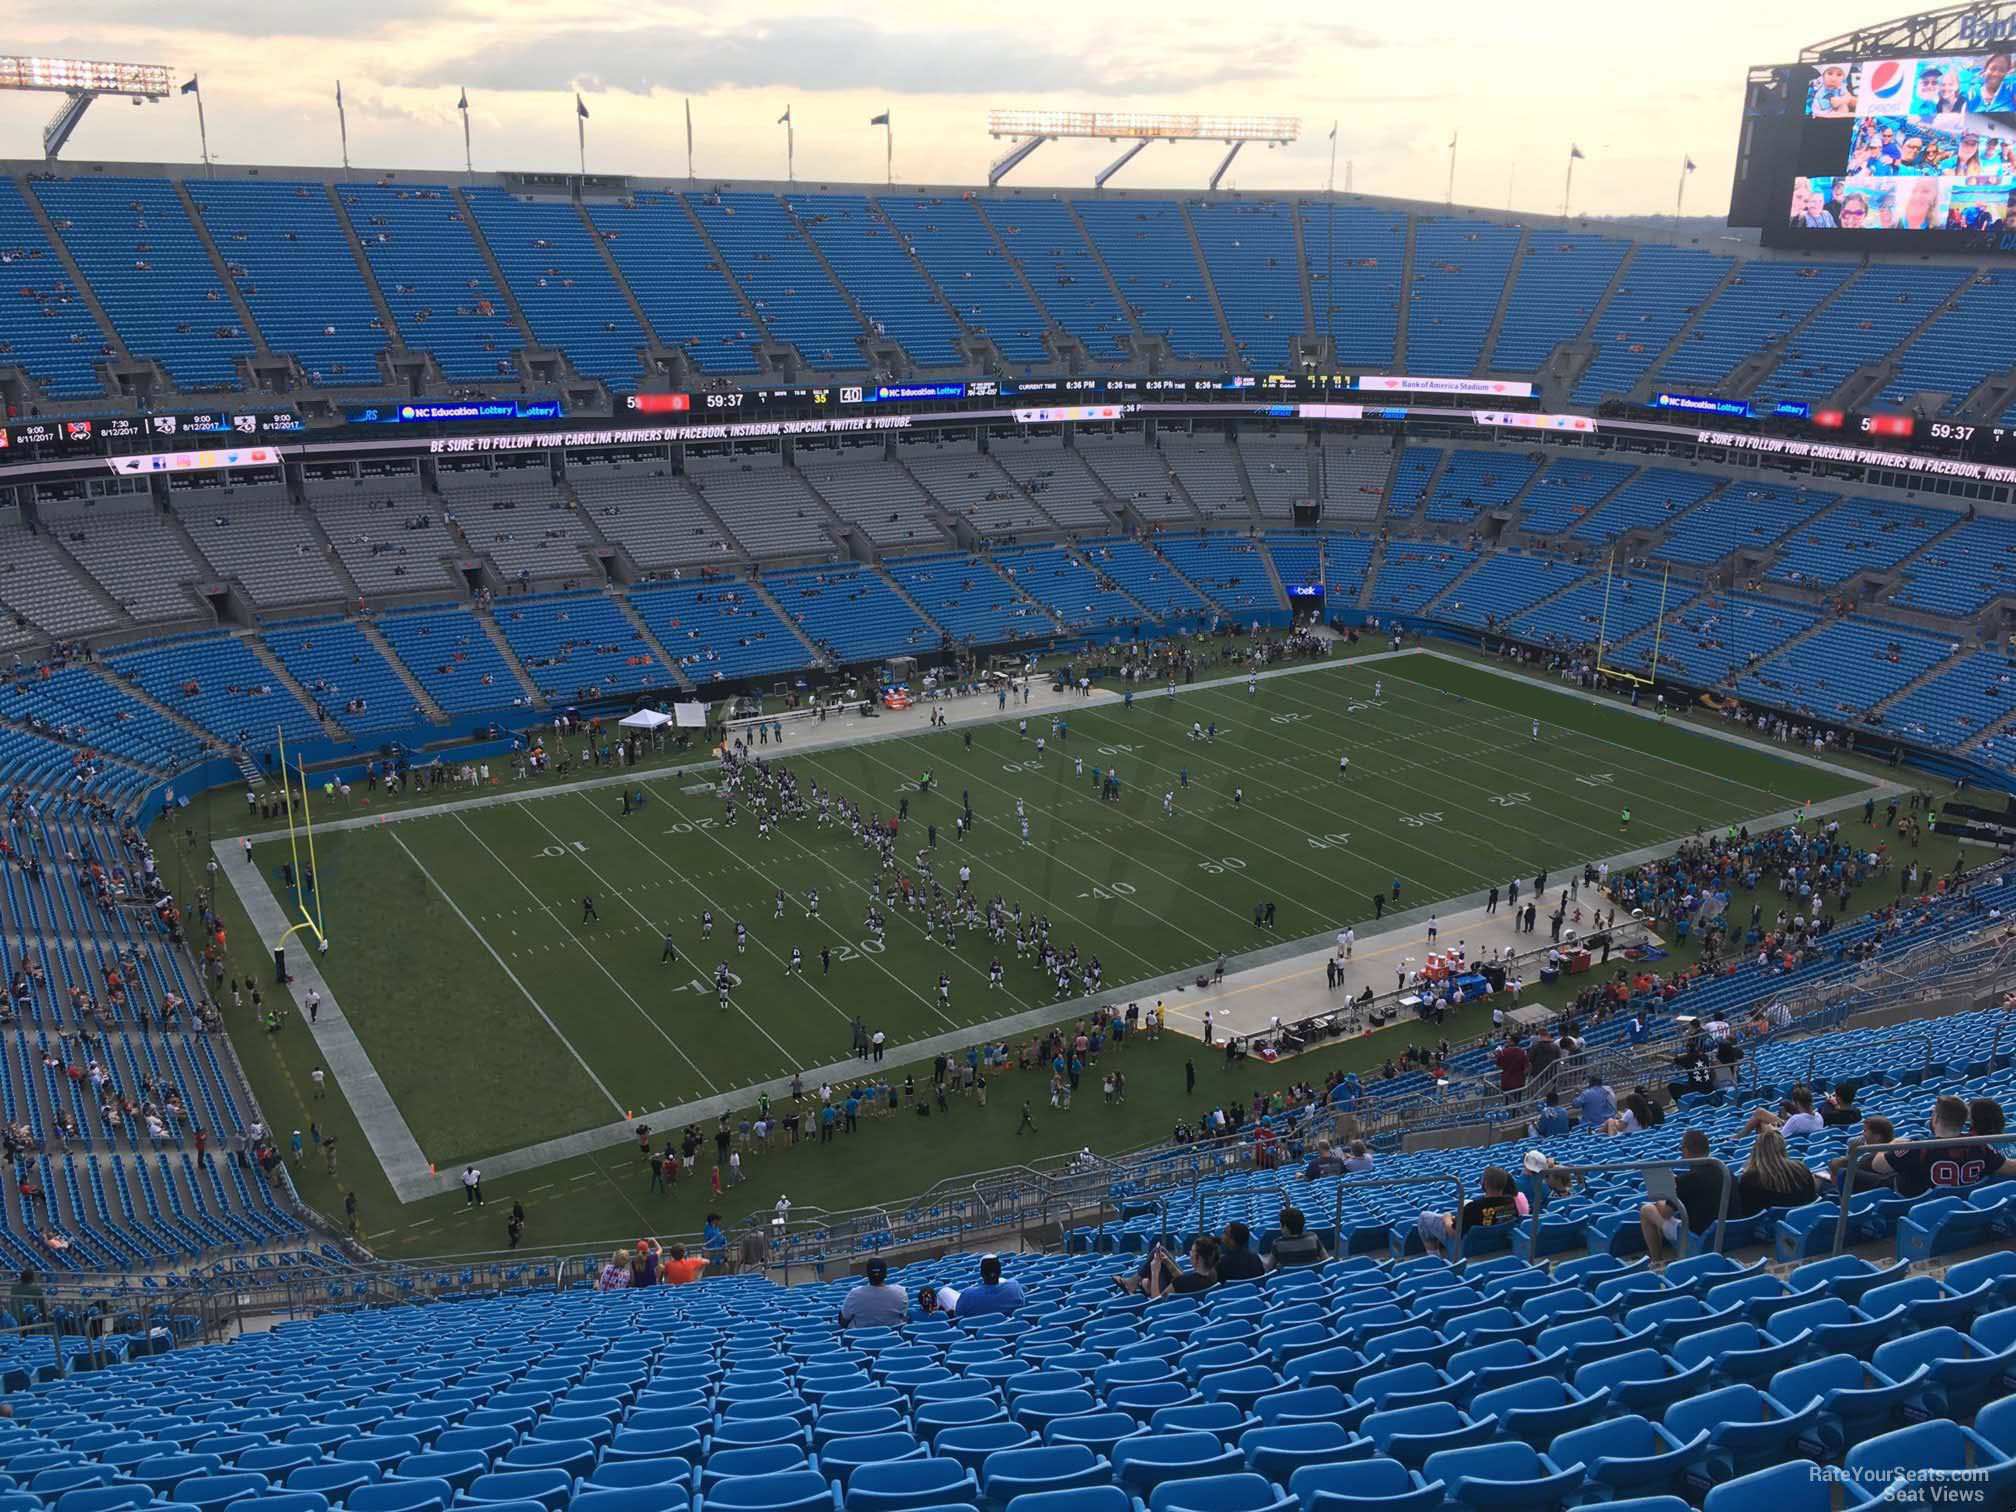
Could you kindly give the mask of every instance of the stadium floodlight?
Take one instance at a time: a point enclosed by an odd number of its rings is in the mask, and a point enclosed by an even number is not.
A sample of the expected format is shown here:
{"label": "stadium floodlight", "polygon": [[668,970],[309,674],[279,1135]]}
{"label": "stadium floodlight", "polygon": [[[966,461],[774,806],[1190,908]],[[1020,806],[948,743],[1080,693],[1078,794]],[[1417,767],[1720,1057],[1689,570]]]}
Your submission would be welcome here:
{"label": "stadium floodlight", "polygon": [[45,157],[55,159],[93,101],[103,95],[130,97],[136,102],[158,102],[172,93],[171,76],[167,66],[22,55],[0,55],[0,89],[62,93],[66,98],[43,131]]}
{"label": "stadium floodlight", "polygon": [[1213,141],[1226,143],[1229,149],[1208,182],[1214,191],[1242,147],[1250,141],[1284,146],[1300,138],[1300,118],[1234,115],[1197,115],[1132,112],[1026,110],[990,110],[988,127],[991,137],[1017,139],[1017,144],[989,168],[990,188],[1046,142],[1062,138],[1099,139],[1132,144],[1095,178],[1095,187],[1101,188],[1152,141]]}

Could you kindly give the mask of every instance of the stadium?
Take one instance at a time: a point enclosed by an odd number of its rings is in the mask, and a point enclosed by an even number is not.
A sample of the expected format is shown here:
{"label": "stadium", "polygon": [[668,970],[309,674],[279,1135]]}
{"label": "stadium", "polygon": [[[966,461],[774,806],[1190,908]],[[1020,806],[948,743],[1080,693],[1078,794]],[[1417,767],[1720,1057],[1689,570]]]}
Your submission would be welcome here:
{"label": "stadium", "polygon": [[[2002,1107],[2016,1085],[2016,69],[2016,5],[1965,5],[1860,28],[1748,73],[1727,220],[1496,213],[1444,203],[1356,193],[1325,188],[1220,190],[1239,154],[1302,136],[1293,117],[997,110],[986,183],[898,184],[831,183],[698,178],[686,177],[587,171],[588,104],[574,96],[579,172],[491,172],[463,171],[351,168],[309,169],[214,160],[198,75],[153,64],[0,58],[0,90],[59,95],[39,157],[0,162],[0,787],[1,1260],[15,1276],[0,1334],[0,1512],[449,1512],[1344,1512],[1444,1508],[2016,1507],[2016,1197]],[[188,97],[204,134],[198,162],[97,162],[64,155],[87,112]],[[1204,190],[1116,182],[1147,144],[1222,146]],[[1074,140],[1118,149],[1093,186],[1035,186],[1044,149]]]}

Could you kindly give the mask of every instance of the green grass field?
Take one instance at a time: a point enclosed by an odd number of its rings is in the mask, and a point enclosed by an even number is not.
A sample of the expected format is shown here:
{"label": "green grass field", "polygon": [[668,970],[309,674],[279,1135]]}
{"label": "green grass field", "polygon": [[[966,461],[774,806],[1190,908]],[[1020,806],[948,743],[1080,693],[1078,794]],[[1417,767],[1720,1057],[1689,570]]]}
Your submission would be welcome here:
{"label": "green grass field", "polygon": [[[1068,709],[1069,739],[1040,760],[1011,717],[976,726],[970,752],[956,730],[781,756],[807,777],[888,815],[910,794],[904,860],[937,823],[939,876],[970,864],[976,889],[1050,915],[1056,941],[1102,957],[1108,988],[1371,918],[1370,895],[1400,880],[1403,907],[1478,895],[1490,885],[1853,791],[1862,784],[1440,659],[1421,657],[1264,680],[1253,698],[1242,685]],[[855,1013],[896,1044],[1052,1002],[1050,985],[1007,952],[1007,988],[988,990],[989,941],[926,942],[915,916],[896,910],[883,948],[862,927],[870,858],[843,830],[801,820],[760,845],[749,819],[728,830],[700,772],[643,774],[650,805],[626,819],[616,789],[575,790],[319,835],[318,872],[333,948],[322,969],[427,1156],[442,1167],[844,1058]],[[717,1009],[711,968],[724,958],[741,979],[728,1012]],[[1120,770],[1122,802],[1096,801],[1092,766]],[[980,819],[965,844],[951,839],[963,789]],[[1278,903],[1275,930],[1256,930],[1250,912],[1261,898]],[[254,854],[271,875],[286,856],[285,842],[263,842]],[[805,952],[805,977],[788,981],[784,962],[794,944]],[[1213,744],[1185,738],[1192,720],[1218,725]],[[1030,812],[1032,845],[1018,842],[1015,800]],[[686,959],[660,964],[667,929]],[[601,922],[582,923],[582,895],[593,893]],[[936,1002],[939,972],[953,980],[949,1010]],[[806,917],[806,888],[820,889],[822,917]],[[736,919],[750,928],[748,953],[735,953]],[[713,909],[714,939],[701,940],[700,914]],[[923,768],[936,774],[931,796],[915,792]],[[1162,795],[1177,790],[1177,816],[1164,818]]]}

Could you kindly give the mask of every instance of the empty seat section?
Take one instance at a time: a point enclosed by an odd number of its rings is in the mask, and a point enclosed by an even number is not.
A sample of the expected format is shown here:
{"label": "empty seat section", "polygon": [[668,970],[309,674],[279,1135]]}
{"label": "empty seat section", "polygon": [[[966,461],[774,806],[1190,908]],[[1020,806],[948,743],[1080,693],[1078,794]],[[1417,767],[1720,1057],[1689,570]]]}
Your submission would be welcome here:
{"label": "empty seat section", "polygon": [[1373,545],[1369,537],[1329,533],[1268,531],[1264,541],[1284,586],[1323,585],[1328,606],[1356,606],[1363,590]]}
{"label": "empty seat section", "polygon": [[285,484],[274,474],[214,474],[172,483],[169,506],[217,573],[240,582],[258,607],[276,607],[345,599],[345,586],[328,563],[323,546],[292,501]]}
{"label": "empty seat section", "polygon": [[1828,623],[1810,638],[1785,649],[1738,680],[1738,691],[1744,696],[1837,723],[1860,722],[1878,704],[1948,657],[1951,643],[1891,624],[1858,618]]}
{"label": "empty seat section", "polygon": [[975,203],[962,197],[909,198],[887,193],[874,201],[900,233],[906,252],[917,259],[951,305],[960,324],[990,339],[1009,362],[1038,365],[1050,360],[1045,334],[1050,322],[1036,304]]}
{"label": "empty seat section", "polygon": [[1231,534],[1159,535],[1153,544],[1202,593],[1233,617],[1244,621],[1277,619],[1286,612],[1269,572],[1267,561],[1258,542],[1245,535]]}
{"label": "empty seat section", "polygon": [[1475,569],[1452,590],[1438,607],[1438,617],[1476,630],[1505,631],[1517,614],[1537,601],[1564,588],[1582,576],[1585,569],[1551,557],[1514,550],[1503,550],[1487,554]]}
{"label": "empty seat section", "polygon": [[1510,266],[1522,238],[1518,228],[1479,222],[1424,217],[1416,218],[1406,342],[1406,369],[1413,374],[1468,376],[1480,366],[1482,343],[1496,316]]}
{"label": "empty seat section", "polygon": [[443,504],[457,537],[469,553],[488,556],[504,578],[522,588],[541,580],[573,583],[589,576],[590,562],[585,550],[593,545],[590,529],[555,486],[544,460],[532,465],[501,463],[493,469],[476,464],[438,467],[436,477]]}
{"label": "empty seat section", "polygon": [[1666,582],[1661,575],[1599,570],[1588,572],[1557,597],[1538,602],[1511,616],[1510,632],[1519,638],[1565,649],[1599,644],[1607,648],[1628,639],[1653,621],[1660,611],[1662,596],[1669,606],[1685,601],[1693,592],[1687,584]]}
{"label": "empty seat section", "polygon": [[2016,521],[1985,515],[1968,521],[1904,566],[1901,585],[1890,601],[1898,606],[1960,617],[1976,613],[1999,595],[2016,595]]}
{"label": "empty seat section", "polygon": [[206,636],[138,643],[105,657],[105,664],[140,687],[154,700],[217,736],[222,741],[264,750],[274,745],[276,728],[292,741],[327,733],[320,723],[245,644],[231,637]]}
{"label": "empty seat section", "polygon": [[1299,209],[1317,336],[1329,336],[1337,365],[1391,372],[1396,362],[1398,322],[1409,233],[1407,214],[1356,206],[1304,205]]}
{"label": "empty seat section", "polygon": [[1735,551],[1764,549],[1838,500],[1836,493],[1751,481],[1733,481],[1726,489],[1691,512],[1652,555],[1655,560],[1704,566],[1718,561]]}
{"label": "empty seat section", "polygon": [[1952,750],[1975,738],[2016,711],[2016,673],[2006,650],[1979,650],[1963,656],[1920,687],[1906,693],[1883,712],[1883,726],[1892,733],[1927,746]]}
{"label": "empty seat section", "polygon": [[1520,528],[1532,535],[1557,535],[1579,525],[1597,505],[1632,478],[1637,469],[1631,464],[1571,456],[1552,459],[1521,501]]}
{"label": "empty seat section", "polygon": [[745,583],[733,579],[633,588],[629,594],[630,605],[696,686],[805,667],[809,659],[805,645]]}
{"label": "empty seat section", "polygon": [[1161,557],[1130,538],[1110,538],[1085,543],[1086,559],[1160,620],[1183,619],[1207,613],[1209,605]]}
{"label": "empty seat section", "polygon": [[1240,476],[1239,453],[1223,437],[1188,439],[1173,435],[1164,438],[1161,448],[1172,479],[1179,482],[1206,523],[1250,523],[1254,513]]}
{"label": "empty seat section", "polygon": [[1094,568],[1102,566],[1094,554],[1090,568],[1067,548],[1056,546],[1025,546],[996,550],[992,559],[998,569],[1065,624],[1073,633],[1090,634],[1142,623],[1144,617],[1139,607]]}
{"label": "empty seat section", "polygon": [[442,501],[425,490],[417,469],[412,463],[310,466],[304,469],[304,499],[359,588],[368,594],[409,594],[462,586],[451,563],[465,549],[449,530]]}
{"label": "empty seat section", "polygon": [[619,462],[583,463],[570,466],[569,483],[583,511],[605,538],[628,551],[633,560],[648,570],[696,565],[718,565],[733,555],[733,548],[684,478],[672,473],[669,462],[660,457]]}
{"label": "empty seat section", "polygon": [[952,366],[962,361],[958,327],[891,226],[882,219],[866,196],[839,194],[799,194],[788,199],[792,213],[869,320],[889,339],[899,343],[918,366]]}
{"label": "empty seat section", "polygon": [[1649,467],[1576,523],[1570,533],[1573,539],[1603,544],[1633,529],[1659,527],[1707,497],[1726,481],[1723,476],[1708,472],[1665,467]]}
{"label": "empty seat section", "polygon": [[1387,506],[1389,518],[1410,519],[1420,508],[1430,484],[1448,455],[1438,447],[1409,445],[1403,450],[1394,471]]}
{"label": "empty seat section", "polygon": [[1178,359],[1225,362],[1228,356],[1213,303],[1195,255],[1181,205],[1173,201],[1139,200],[1115,201],[1076,200],[1072,205],[1143,334],[1162,336]]}
{"label": "empty seat section", "polygon": [[490,710],[522,702],[522,684],[475,615],[467,608],[449,606],[381,616],[375,624],[407,669],[437,703],[451,715]]}
{"label": "empty seat section", "polygon": [[1864,265],[1851,283],[1787,343],[1776,366],[1758,383],[1752,399],[1765,402],[1788,400],[1817,404],[1830,398],[1860,366],[1881,359],[1935,313],[1970,275],[1971,270],[1946,266],[1872,262]]}
{"label": "empty seat section", "polygon": [[1054,199],[982,204],[978,212],[989,221],[1054,323],[1078,340],[1096,360],[1118,360],[1134,352],[1134,327],[1070,211]]}
{"label": "empty seat section", "polygon": [[898,455],[929,494],[953,514],[964,518],[985,538],[996,539],[1025,532],[1054,531],[1055,524],[990,457],[980,454],[970,442],[931,443],[919,441],[899,443]]}
{"label": "empty seat section", "polygon": [[337,194],[407,346],[432,354],[450,381],[479,381],[520,376],[516,356],[523,342],[510,308],[490,274],[450,187],[436,184],[344,184]]}
{"label": "empty seat section", "polygon": [[44,178],[35,180],[31,188],[128,351],[137,358],[158,360],[180,390],[191,391],[235,389],[246,385],[238,361],[256,350],[172,184],[166,180],[122,177]]}
{"label": "empty seat section", "polygon": [[1926,392],[1943,394],[1937,413],[1954,414],[1977,386],[2008,371],[2007,351],[1984,333],[2016,329],[2016,277],[1990,270],[1962,291],[1946,311],[1938,316],[1898,354],[1896,369],[1882,390],[1881,400],[1885,405],[1904,406]]}
{"label": "empty seat section", "polygon": [[1585,233],[1556,233],[1531,228],[1488,366],[1491,372],[1530,373],[1539,371],[1558,346],[1579,339],[1632,243],[1627,240]]}
{"label": "empty seat section", "polygon": [[1784,338],[1851,275],[1854,267],[1846,263],[1779,262],[1756,258],[1744,263],[1683,336],[1657,375],[1660,384],[1685,385],[1712,393],[1737,369]]}
{"label": "empty seat section", "polygon": [[903,654],[915,654],[935,648],[941,637],[872,569],[854,561],[813,568],[773,571],[763,576],[764,587],[811,641],[828,651],[838,662],[847,663]]}
{"label": "empty seat section", "polygon": [[1453,452],[1438,479],[1424,514],[1425,520],[1466,524],[1484,511],[1504,507],[1528,484],[1539,465],[1531,455],[1507,451],[1462,449]]}
{"label": "empty seat section", "polygon": [[324,715],[354,734],[410,728],[426,718],[404,681],[358,627],[340,619],[271,628],[262,639]]}
{"label": "empty seat section", "polygon": [[379,358],[392,345],[382,317],[361,274],[326,187],[323,183],[189,177],[182,182],[239,292],[273,352],[295,356],[313,384],[336,387],[383,382]]}
{"label": "empty seat section", "polygon": [[1387,612],[1419,613],[1476,559],[1477,554],[1466,549],[1430,543],[1390,541],[1373,587],[1371,608]]}
{"label": "empty seat section", "polygon": [[754,351],[762,337],[717,258],[701,236],[680,197],[668,192],[640,191],[621,201],[583,200],[585,210],[662,345],[678,349],[706,375],[755,374],[760,368]]}
{"label": "empty seat section", "polygon": [[1110,528],[1112,521],[1101,502],[1105,494],[1075,448],[1065,446],[1060,438],[1028,435],[990,440],[989,454],[1057,524],[1069,530]]}
{"label": "empty seat section", "polygon": [[1868,498],[1847,499],[1799,528],[1781,544],[1777,557],[1764,575],[1770,580],[1807,586],[1835,586],[1862,572],[1888,570],[1961,518],[1957,513],[1914,503]]}
{"label": "empty seat section", "polygon": [[832,556],[836,550],[830,520],[821,502],[795,469],[785,468],[775,451],[701,455],[689,449],[686,481],[730,530],[745,550],[755,557]]}
{"label": "empty seat section", "polygon": [[1597,316],[1593,332],[1595,356],[1572,390],[1573,403],[1591,405],[1607,398],[1626,397],[1731,268],[1732,258],[1689,249],[1646,244],[1639,246],[1624,267],[1620,279],[1606,306]]}
{"label": "empty seat section", "polygon": [[1296,245],[1292,206],[1285,201],[1262,200],[1196,202],[1187,207],[1207,269],[1235,341],[1235,365],[1244,370],[1259,373],[1289,372],[1306,322],[1302,266]]}
{"label": "empty seat section", "polygon": [[883,568],[952,638],[977,645],[1046,637],[1056,634],[1056,627],[1039,606],[1024,596],[985,559],[956,554],[885,558]]}
{"label": "empty seat section", "polygon": [[1311,464],[1315,457],[1300,435],[1271,436],[1260,432],[1238,440],[1237,447],[1257,510],[1263,519],[1284,522],[1292,521],[1294,504],[1312,499]]}
{"label": "empty seat section", "polygon": [[1761,658],[1767,657],[1818,622],[1819,614],[1816,608],[1750,594],[1713,592],[1687,603],[1677,587],[1669,591],[1669,606],[1662,624],[1645,629],[1627,643],[1612,650],[1610,660],[1621,667],[1649,668],[1656,657],[1660,672],[1700,686],[1715,687]]}
{"label": "empty seat section", "polygon": [[[187,587],[210,578],[209,570],[190,551],[181,533],[145,492],[76,499],[38,498],[37,509],[43,526],[129,614],[141,622],[186,619],[198,613],[198,602]],[[0,577],[0,595],[5,595],[5,579]]]}
{"label": "empty seat section", "polygon": [[1174,478],[1172,465],[1162,450],[1145,444],[1140,437],[1123,435],[1109,438],[1086,436],[1078,440],[1078,451],[1094,475],[1115,498],[1132,507],[1143,519],[1156,523],[1182,522],[1195,525],[1198,516]]}
{"label": "empty seat section", "polygon": [[801,446],[795,455],[800,473],[841,519],[862,530],[878,548],[942,547],[947,542],[935,519],[931,500],[903,465],[886,459],[881,444],[853,448],[843,442],[830,451]]}
{"label": "empty seat section", "polygon": [[1325,522],[1376,520],[1394,464],[1392,443],[1384,438],[1353,438],[1325,435],[1321,443],[1320,464]]}
{"label": "empty seat section", "polygon": [[648,340],[571,196],[523,196],[498,187],[478,186],[465,189],[463,194],[483,238],[540,345],[564,351],[576,370],[620,389],[633,387],[644,371],[641,354]]}
{"label": "empty seat section", "polygon": [[12,178],[0,176],[0,245],[8,254],[6,272],[10,298],[0,302],[0,367],[18,366],[25,370],[51,399],[96,396],[103,391],[96,364],[113,354],[109,336],[100,329]]}
{"label": "empty seat section", "polygon": [[[598,594],[512,596],[496,604],[493,618],[536,687],[550,699],[573,702],[660,688],[669,680],[669,669],[662,667],[632,623],[610,599]],[[669,652],[679,653],[660,633]]]}
{"label": "empty seat section", "polygon": [[850,372],[865,369],[861,325],[776,196],[762,193],[689,193],[687,201],[774,340],[795,346],[809,366],[821,372]]}

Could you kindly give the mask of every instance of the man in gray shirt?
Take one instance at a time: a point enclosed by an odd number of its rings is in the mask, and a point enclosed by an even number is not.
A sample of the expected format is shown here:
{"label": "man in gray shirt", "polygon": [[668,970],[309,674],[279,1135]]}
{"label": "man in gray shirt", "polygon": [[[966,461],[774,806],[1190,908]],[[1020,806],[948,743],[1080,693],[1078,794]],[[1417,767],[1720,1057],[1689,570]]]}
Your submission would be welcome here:
{"label": "man in gray shirt", "polygon": [[1266,1262],[1269,1270],[1321,1263],[1329,1258],[1320,1241],[1315,1235],[1307,1233],[1305,1215],[1297,1209],[1289,1207],[1281,1210],[1279,1217],[1279,1229],[1268,1251]]}
{"label": "man in gray shirt", "polygon": [[895,1327],[907,1322],[909,1313],[909,1297],[903,1288],[887,1283],[887,1265],[880,1258],[870,1260],[864,1268],[865,1280],[845,1294],[839,1312],[841,1327]]}

